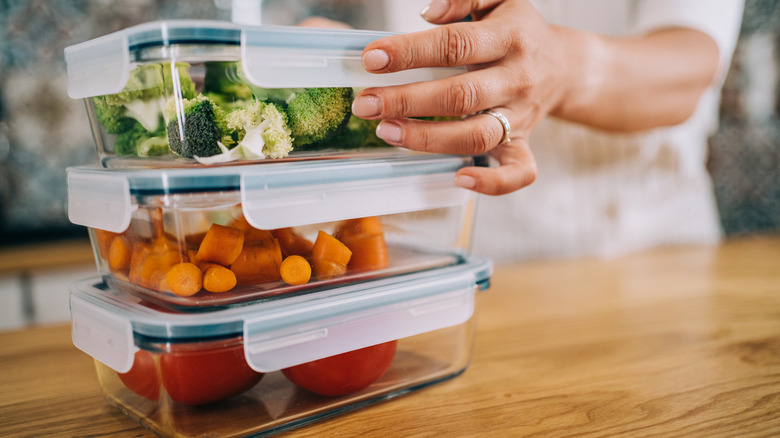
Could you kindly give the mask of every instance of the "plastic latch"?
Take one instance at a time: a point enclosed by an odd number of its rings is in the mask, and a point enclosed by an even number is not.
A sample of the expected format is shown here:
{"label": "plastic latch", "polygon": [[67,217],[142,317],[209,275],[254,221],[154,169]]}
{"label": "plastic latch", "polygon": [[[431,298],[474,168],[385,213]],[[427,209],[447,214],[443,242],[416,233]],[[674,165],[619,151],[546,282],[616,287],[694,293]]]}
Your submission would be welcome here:
{"label": "plastic latch", "polygon": [[454,185],[452,173],[430,174],[357,181],[343,181],[319,184],[314,186],[270,187],[264,182],[268,175],[243,174],[241,181],[242,206],[245,217],[252,226],[262,229],[272,229],[341,220],[351,218],[425,210],[465,204],[474,197],[474,193]]}
{"label": "plastic latch", "polygon": [[120,92],[128,82],[130,68],[127,33],[123,31],[111,34],[89,41],[65,48],[65,58],[67,66],[68,84],[67,90],[70,97],[76,99],[116,93]]}
{"label": "plastic latch", "polygon": [[90,173],[68,172],[68,218],[75,224],[118,233],[123,232],[130,224],[132,212],[137,208],[131,204],[129,185],[127,178],[120,175]]}
{"label": "plastic latch", "polygon": [[[367,72],[362,65],[361,57],[363,47],[374,40],[392,34],[376,33],[342,33],[325,30],[326,34],[317,36],[316,31],[302,30],[291,38],[309,37],[311,42],[321,47],[268,44],[263,30],[251,29],[243,29],[240,37],[243,72],[248,80],[259,87],[273,88],[326,87],[365,87],[398,85],[447,78],[467,71],[466,67],[419,68],[384,74],[376,74]],[[316,42],[324,40],[330,43],[327,47]],[[277,34],[276,41],[281,40]]]}
{"label": "plastic latch", "polygon": [[265,321],[246,320],[244,325],[246,359],[252,368],[259,372],[270,372],[307,362],[350,351],[460,324],[470,319],[474,311],[475,287],[470,286],[435,295],[327,318],[304,324],[266,331],[261,330]]}
{"label": "plastic latch", "polygon": [[134,343],[132,327],[130,321],[109,312],[79,297],[71,295],[70,304],[72,323],[72,339],[75,346],[107,366],[120,373],[128,372],[132,368],[135,352],[139,350]]}

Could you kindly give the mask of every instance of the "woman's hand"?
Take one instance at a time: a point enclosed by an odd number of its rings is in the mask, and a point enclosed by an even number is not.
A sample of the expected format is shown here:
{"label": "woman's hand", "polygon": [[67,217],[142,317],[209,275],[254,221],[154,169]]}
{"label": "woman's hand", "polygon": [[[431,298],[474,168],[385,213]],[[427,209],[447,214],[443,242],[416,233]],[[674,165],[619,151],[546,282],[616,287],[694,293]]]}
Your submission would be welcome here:
{"label": "woman's hand", "polygon": [[[497,168],[465,168],[456,175],[457,185],[487,194],[496,195],[508,193],[533,183],[537,173],[535,161],[528,142],[530,132],[561,98],[563,77],[567,71],[558,36],[527,1],[491,0],[480,2],[451,0],[449,8],[439,17],[432,16],[436,11],[435,4],[422,14],[432,22],[441,23],[457,21],[470,14],[478,21],[455,23],[422,32],[384,38],[369,45],[363,52],[363,66],[370,72],[383,73],[421,67],[469,66],[469,72],[443,80],[390,87],[370,88],[359,93],[353,106],[353,113],[362,118],[383,119],[377,134],[390,144],[420,151],[469,154],[490,153],[501,165]],[[487,114],[473,115],[487,109],[503,114],[512,126],[507,134],[499,119]],[[431,122],[409,118],[426,116],[467,116],[460,120]],[[510,141],[502,142],[506,134]]]}
{"label": "woman's hand", "polygon": [[[500,163],[498,168],[464,168],[456,176],[457,185],[490,195],[506,194],[531,184],[537,176],[536,164],[529,145],[530,132],[548,114],[605,130],[635,131],[680,123],[692,114],[704,89],[711,84],[718,62],[717,46],[709,36],[693,29],[669,28],[631,38],[612,38],[548,24],[527,0],[435,0],[421,13],[428,21],[438,24],[451,23],[426,31],[384,38],[369,44],[363,52],[362,61],[367,71],[379,74],[423,67],[468,66],[469,72],[446,79],[388,87],[368,88],[357,95],[353,107],[353,114],[365,119],[382,119],[377,134],[390,144],[420,151],[465,154],[489,153]],[[432,122],[409,118],[428,116],[462,116],[461,120]],[[507,134],[499,118],[477,112],[489,110],[503,114],[512,127]],[[470,13],[474,21],[457,23]]]}

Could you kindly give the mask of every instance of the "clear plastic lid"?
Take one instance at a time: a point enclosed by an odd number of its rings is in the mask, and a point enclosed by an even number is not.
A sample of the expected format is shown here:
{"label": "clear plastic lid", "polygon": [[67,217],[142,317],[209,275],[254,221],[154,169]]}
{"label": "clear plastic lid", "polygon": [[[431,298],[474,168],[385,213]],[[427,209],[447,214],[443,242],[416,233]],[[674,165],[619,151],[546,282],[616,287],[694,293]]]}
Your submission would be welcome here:
{"label": "clear plastic lid", "polygon": [[210,168],[175,169],[107,169],[96,167],[68,168],[68,212],[70,220],[75,224],[120,233],[129,226],[132,212],[137,208],[136,197],[171,194],[236,190],[240,191],[244,216],[252,226],[262,229],[272,229],[369,216],[415,211],[465,204],[475,196],[473,192],[458,187],[453,183],[456,170],[476,163],[474,157],[422,154],[403,154],[363,160],[345,159],[290,163],[276,163]]}
{"label": "clear plastic lid", "polygon": [[168,60],[177,62],[240,61],[246,78],[255,85],[266,88],[353,87],[383,86],[439,79],[465,72],[465,68],[424,68],[386,74],[372,74],[365,71],[360,60],[363,48],[373,41],[393,34],[366,30],[320,29],[284,26],[248,26],[219,21],[193,20],[171,20],[146,23],[65,48],[68,79],[68,95],[73,98],[83,98],[118,93],[126,86],[129,73],[136,63]]}
{"label": "clear plastic lid", "polygon": [[473,316],[475,291],[488,288],[492,265],[489,260],[473,257],[464,264],[343,287],[316,293],[210,312],[185,314],[157,310],[130,296],[112,290],[98,279],[86,280],[71,286],[72,339],[77,347],[118,372],[127,372],[132,365],[134,353],[139,349],[136,343],[146,338],[158,342],[193,342],[224,337],[243,337],[246,360],[252,368],[261,372],[268,372],[356,349],[463,323]]}

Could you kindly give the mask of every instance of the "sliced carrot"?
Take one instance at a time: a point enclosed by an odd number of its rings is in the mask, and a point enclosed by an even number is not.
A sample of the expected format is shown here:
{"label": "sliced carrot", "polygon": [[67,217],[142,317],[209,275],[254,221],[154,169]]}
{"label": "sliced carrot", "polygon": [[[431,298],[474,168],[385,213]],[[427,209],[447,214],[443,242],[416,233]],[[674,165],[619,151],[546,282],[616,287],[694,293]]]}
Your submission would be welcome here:
{"label": "sliced carrot", "polygon": [[168,291],[180,296],[191,296],[202,289],[203,275],[199,267],[194,264],[188,262],[184,262],[173,265],[168,271],[165,276],[165,285]]}
{"label": "sliced carrot", "polygon": [[142,263],[145,258],[153,252],[153,248],[151,244],[144,242],[137,242],[133,245],[132,250],[129,276],[129,280],[133,283],[141,285],[141,275]]}
{"label": "sliced carrot", "polygon": [[240,230],[236,228],[224,226],[217,224],[212,224],[206,234],[200,245],[199,249],[196,255],[196,260],[213,262],[225,266],[232,264],[241,253],[244,242],[244,233]]}
{"label": "sliced carrot", "polygon": [[203,288],[208,291],[214,293],[219,293],[226,292],[234,288],[237,283],[237,279],[234,273],[229,269],[219,265],[211,264],[203,273]]}
{"label": "sliced carrot", "polygon": [[243,231],[245,236],[245,241],[256,241],[267,240],[273,238],[271,231],[258,229],[251,226],[243,216],[235,219],[229,226],[239,229]]}
{"label": "sliced carrot", "polygon": [[148,255],[140,262],[136,271],[135,283],[147,288],[159,291],[165,291],[166,288],[164,282],[168,271],[175,265],[185,261],[185,257],[177,251],[171,250],[161,252],[153,252]]}
{"label": "sliced carrot", "polygon": [[283,260],[280,267],[280,272],[282,280],[286,283],[292,285],[302,285],[308,283],[311,277],[312,270],[310,264],[304,257],[297,255],[291,255]]}
{"label": "sliced carrot", "polygon": [[93,229],[93,234],[95,238],[95,242],[97,245],[100,256],[103,260],[108,261],[110,256],[110,247],[115,237],[120,236],[120,234],[107,231],[99,229]]}
{"label": "sliced carrot", "polygon": [[132,251],[130,244],[125,238],[120,235],[118,235],[113,238],[109,249],[108,256],[109,267],[112,272],[126,272],[129,270],[131,261]]}
{"label": "sliced carrot", "polygon": [[361,271],[386,269],[389,265],[389,257],[382,225],[380,219],[376,217],[366,217],[358,219],[352,219],[341,223],[334,235],[342,241],[353,253],[348,266],[350,270]]}
{"label": "sliced carrot", "polygon": [[358,236],[380,234],[384,233],[383,227],[380,219],[374,216],[360,218],[350,219],[342,222],[334,234],[335,237],[343,241]]}
{"label": "sliced carrot", "polygon": [[383,234],[377,234],[351,239],[344,242],[353,253],[347,268],[356,271],[369,271],[385,269],[389,266],[389,257],[386,242]]}
{"label": "sliced carrot", "polygon": [[324,231],[320,230],[312,249],[312,264],[314,273],[318,279],[327,279],[337,277],[345,273],[352,254],[348,247],[338,240]]}
{"label": "sliced carrot", "polygon": [[279,268],[282,261],[282,256],[279,244],[274,238],[269,240],[255,241],[247,242],[236,260],[230,265],[230,269],[235,275],[237,279],[237,283],[241,285],[262,283],[281,280]]}
{"label": "sliced carrot", "polygon": [[279,241],[283,254],[287,256],[294,255],[305,257],[309,257],[314,243],[299,234],[292,228],[282,228],[280,229],[272,230],[273,236]]}

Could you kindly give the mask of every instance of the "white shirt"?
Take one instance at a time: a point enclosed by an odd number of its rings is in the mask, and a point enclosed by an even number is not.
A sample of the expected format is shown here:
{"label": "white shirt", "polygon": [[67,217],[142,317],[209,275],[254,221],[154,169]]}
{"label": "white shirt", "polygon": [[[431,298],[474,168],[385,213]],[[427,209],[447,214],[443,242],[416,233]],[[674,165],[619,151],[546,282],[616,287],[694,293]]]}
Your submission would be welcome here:
{"label": "white shirt", "polygon": [[[721,230],[711,180],[706,169],[707,139],[716,127],[721,85],[736,43],[743,7],[742,0],[530,0],[548,22],[614,36],[633,36],[666,27],[688,27],[700,30],[712,37],[719,47],[721,71],[719,79],[703,96],[694,115],[681,125],[634,134],[614,134],[551,118],[544,120],[533,132],[530,141],[540,171],[536,183],[511,194],[497,197],[481,196],[475,224],[473,251],[500,261],[544,257],[570,257],[588,255],[613,256],[652,246],[682,243],[712,244],[720,240]],[[415,0],[388,1],[388,19],[400,24],[394,30],[409,31],[426,27],[423,20],[400,19],[402,10],[419,11],[425,3]]]}

